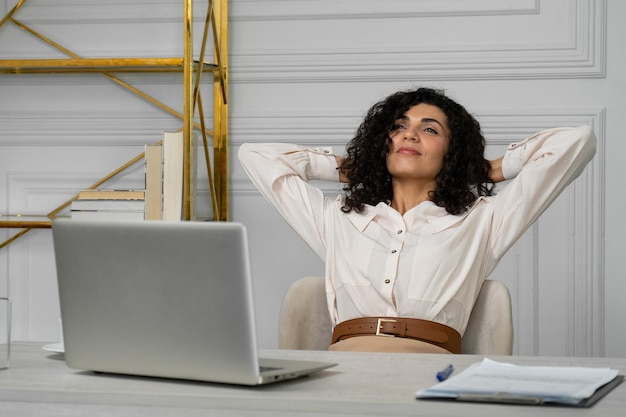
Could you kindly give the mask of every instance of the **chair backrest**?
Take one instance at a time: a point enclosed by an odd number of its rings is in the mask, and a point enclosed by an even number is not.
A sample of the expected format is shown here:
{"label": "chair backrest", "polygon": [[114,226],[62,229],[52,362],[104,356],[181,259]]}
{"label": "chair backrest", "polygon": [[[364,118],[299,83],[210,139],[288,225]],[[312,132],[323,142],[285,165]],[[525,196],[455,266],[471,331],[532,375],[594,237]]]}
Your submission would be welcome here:
{"label": "chair backrest", "polygon": [[285,295],[281,308],[279,322],[279,348],[284,349],[311,350],[326,350],[330,345],[332,334],[332,324],[329,314],[325,288],[325,281],[323,277],[314,276],[301,278],[292,284]]}
{"label": "chair backrest", "polygon": [[[330,344],[332,332],[332,323],[329,316],[323,277],[304,277],[292,284],[285,295],[281,309],[279,324],[279,348],[284,349],[313,350],[326,350]],[[469,319],[468,325],[462,340],[462,353],[472,354],[511,355],[513,347],[513,325],[510,292],[503,283],[493,280],[486,280],[483,285]]]}
{"label": "chair backrest", "polygon": [[511,301],[509,290],[502,282],[495,280],[486,280],[483,284],[469,318],[468,325],[462,339],[462,353],[490,355],[511,355],[513,350],[513,342],[514,332]]}

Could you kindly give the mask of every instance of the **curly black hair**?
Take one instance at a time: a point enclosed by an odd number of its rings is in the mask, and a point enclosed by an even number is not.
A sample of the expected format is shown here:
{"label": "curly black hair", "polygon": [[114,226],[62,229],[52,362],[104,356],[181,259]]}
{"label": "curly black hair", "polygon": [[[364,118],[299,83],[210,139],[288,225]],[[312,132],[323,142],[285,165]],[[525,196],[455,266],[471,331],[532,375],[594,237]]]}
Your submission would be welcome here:
{"label": "curly black hair", "polygon": [[342,210],[347,213],[351,211],[362,212],[365,204],[375,205],[381,202],[390,203],[392,198],[391,176],[387,168],[386,159],[390,142],[390,133],[394,128],[394,123],[412,107],[422,103],[435,106],[442,110],[446,117],[451,134],[448,151],[444,158],[443,166],[436,179],[436,189],[431,192],[431,200],[451,214],[461,214],[470,208],[479,196],[492,196],[494,185],[489,176],[490,162],[484,158],[485,141],[478,122],[465,108],[445,95],[444,91],[428,88],[421,88],[414,90],[397,92],[372,106],[357,131],[355,137],[347,144],[347,156],[339,167],[349,180],[344,188],[345,200]]}

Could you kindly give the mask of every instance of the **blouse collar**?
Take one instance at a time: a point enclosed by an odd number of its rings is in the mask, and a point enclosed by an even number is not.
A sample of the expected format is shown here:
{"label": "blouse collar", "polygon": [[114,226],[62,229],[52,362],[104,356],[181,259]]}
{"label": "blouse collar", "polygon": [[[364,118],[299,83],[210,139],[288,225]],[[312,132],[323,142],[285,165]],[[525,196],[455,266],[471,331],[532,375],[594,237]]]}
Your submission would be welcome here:
{"label": "blouse collar", "polygon": [[[459,215],[454,215],[450,214],[442,207],[438,206],[431,201],[427,201],[422,203],[408,211],[405,216],[411,216],[413,221],[417,218],[425,218],[428,223],[431,233],[435,234],[445,230],[463,221],[474,209],[481,201],[487,201],[485,197],[479,197],[470,209]],[[385,203],[380,202],[375,206],[365,205],[364,210],[360,213],[355,212],[354,210],[350,211],[347,215],[352,224],[361,232],[373,221],[376,216],[389,217],[391,208]]]}

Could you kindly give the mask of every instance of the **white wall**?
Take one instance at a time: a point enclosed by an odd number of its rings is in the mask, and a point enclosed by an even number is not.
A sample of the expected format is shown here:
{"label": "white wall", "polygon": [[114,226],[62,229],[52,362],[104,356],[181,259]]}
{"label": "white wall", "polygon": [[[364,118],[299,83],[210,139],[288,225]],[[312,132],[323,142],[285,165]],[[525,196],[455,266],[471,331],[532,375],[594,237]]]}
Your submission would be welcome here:
{"label": "white wall", "polygon": [[[621,266],[622,242],[626,229],[622,215],[625,198],[622,181],[626,168],[621,160],[625,150],[619,135],[620,116],[625,113],[623,58],[619,45],[626,34],[621,22],[626,16],[626,4],[617,0],[515,0],[429,1],[389,0],[385,2],[361,0],[231,1],[231,218],[246,224],[250,234],[261,347],[275,347],[280,301],[289,284],[302,275],[322,274],[323,265],[255,191],[236,162],[237,146],[248,141],[275,141],[330,145],[342,150],[371,104],[396,90],[422,85],[442,87],[477,115],[483,126],[490,156],[501,153],[506,145],[540,129],[560,125],[592,124],[601,143],[595,160],[505,258],[493,277],[507,282],[515,300],[516,353],[626,356],[626,338],[620,328],[626,309],[620,298],[626,287]],[[157,140],[162,130],[178,126],[179,122],[96,76],[2,76],[0,83],[0,212],[44,212],[140,151],[143,143]],[[21,18],[55,34],[68,46],[87,56],[136,55],[168,55],[179,48],[179,1],[126,1],[123,14],[94,0],[59,0],[53,8],[38,0]],[[14,299],[16,338],[33,340],[55,340],[58,312],[49,231],[35,231],[0,252],[0,284],[8,282]],[[13,58],[41,55],[45,50],[14,28],[0,27],[0,57]],[[177,77],[133,76],[129,78],[177,106],[181,103]],[[141,174],[137,169],[118,181],[120,185],[136,183]],[[337,187],[324,185],[329,194],[337,193]],[[140,12],[151,2],[150,13]],[[7,1],[5,11],[15,2]]]}

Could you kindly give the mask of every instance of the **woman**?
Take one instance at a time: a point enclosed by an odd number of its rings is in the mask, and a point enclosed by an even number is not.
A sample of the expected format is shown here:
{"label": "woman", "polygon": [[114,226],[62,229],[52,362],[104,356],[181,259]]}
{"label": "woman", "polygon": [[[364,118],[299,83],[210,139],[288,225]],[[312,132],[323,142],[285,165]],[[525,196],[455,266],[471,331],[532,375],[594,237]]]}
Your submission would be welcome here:
{"label": "woman", "polygon": [[[292,227],[325,262],[326,289],[330,314],[335,326],[331,350],[458,353],[469,316],[482,284],[505,253],[570,182],[578,176],[595,153],[595,137],[590,127],[562,128],[540,132],[521,142],[510,145],[502,157],[488,162],[484,157],[484,141],[479,124],[463,107],[437,90],[421,88],[414,91],[398,92],[373,106],[348,146],[346,159],[335,155],[331,148],[314,148],[285,144],[244,144],[238,153],[242,165],[256,186]],[[309,180],[341,181],[346,183],[343,194],[334,199],[327,198]],[[511,182],[494,196],[493,184],[507,179]],[[400,337],[382,337],[376,331]]]}

